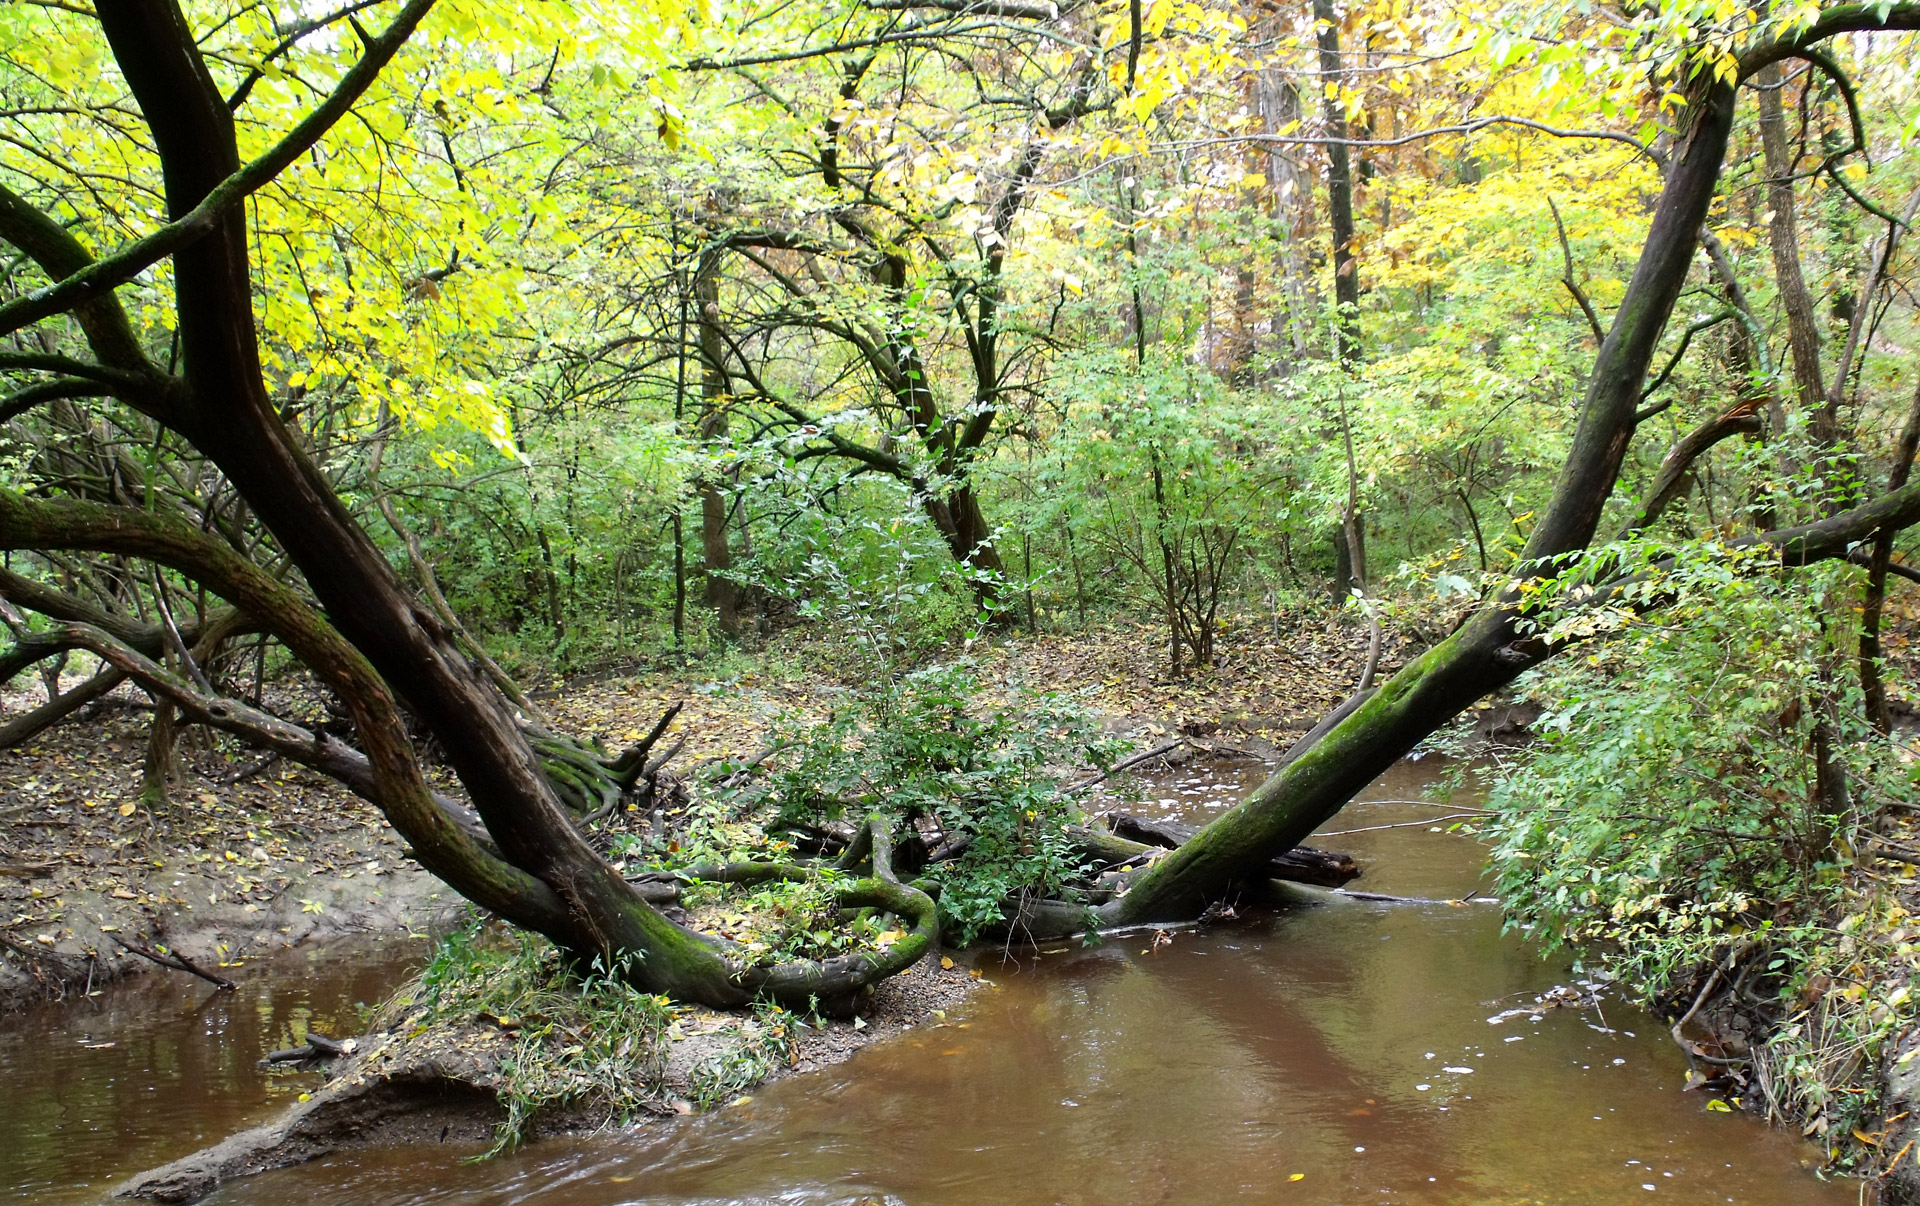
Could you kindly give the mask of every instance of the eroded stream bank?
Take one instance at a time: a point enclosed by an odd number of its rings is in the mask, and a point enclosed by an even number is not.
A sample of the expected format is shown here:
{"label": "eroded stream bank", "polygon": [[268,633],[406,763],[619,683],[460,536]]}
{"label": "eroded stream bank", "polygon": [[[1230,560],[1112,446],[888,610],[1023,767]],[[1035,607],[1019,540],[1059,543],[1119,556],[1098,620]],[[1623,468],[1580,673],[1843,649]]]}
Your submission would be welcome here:
{"label": "eroded stream bank", "polygon": [[[1399,905],[1348,901],[1191,931],[981,963],[994,985],[946,1025],[875,1044],[840,1066],[766,1087],[747,1102],[708,1115],[590,1139],[553,1141],[480,1165],[463,1144],[354,1151],[227,1185],[209,1202],[282,1206],[446,1201],[520,1203],[902,1202],[912,1204],[1267,1201],[1293,1203],[1616,1203],[1650,1193],[1670,1202],[1854,1203],[1858,1187],[1816,1180],[1817,1151],[1746,1117],[1708,1111],[1700,1094],[1679,1092],[1686,1066],[1654,1018],[1618,1005],[1556,1004],[1574,984],[1563,963],[1543,962],[1484,905]],[[254,1058],[293,1035],[296,983],[275,979],[265,1002],[236,999],[213,1019],[192,1013],[202,993],[177,985],[171,1029],[88,1027],[81,1013],[31,1015],[35,1029],[6,1032],[12,1110],[0,1163],[9,1192],[57,1202],[98,1200],[105,1184],[255,1120],[270,1106]],[[1413,804],[1431,786],[1431,764],[1403,764],[1336,820],[1326,845],[1353,852],[1369,870],[1354,888],[1446,900],[1473,894],[1483,852],[1468,839],[1404,824],[1445,814]],[[1148,812],[1198,821],[1225,805],[1259,769],[1214,763],[1177,771],[1156,783]],[[378,995],[337,966],[339,989],[308,992],[310,1014]],[[162,988],[151,980],[117,990],[98,1008],[110,1015],[134,994]],[[93,1032],[129,1046],[95,1050],[80,1040]],[[27,1141],[47,1117],[64,1127],[39,1143]],[[142,1060],[155,1069],[218,1068],[220,1073],[142,1073]],[[351,975],[398,975],[401,962]]]}

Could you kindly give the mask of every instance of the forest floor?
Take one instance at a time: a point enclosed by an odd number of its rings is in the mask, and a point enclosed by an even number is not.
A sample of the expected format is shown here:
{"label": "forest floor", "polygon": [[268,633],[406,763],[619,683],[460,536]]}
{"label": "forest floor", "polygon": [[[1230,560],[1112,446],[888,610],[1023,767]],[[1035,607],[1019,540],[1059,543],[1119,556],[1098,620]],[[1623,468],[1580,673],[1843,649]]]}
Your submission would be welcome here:
{"label": "forest floor", "polygon": [[[403,844],[373,807],[313,772],[280,761],[267,765],[230,742],[190,729],[181,741],[181,774],[165,807],[149,808],[138,799],[149,715],[125,686],[94,709],[0,755],[0,1011],[40,997],[90,989],[129,973],[158,969],[120,944],[167,949],[218,976],[237,977],[272,950],[346,935],[428,933],[446,929],[460,913],[459,899],[405,857]],[[1284,747],[1348,693],[1365,659],[1367,630],[1340,616],[1306,613],[1228,634],[1213,668],[1172,677],[1153,627],[1121,624],[1081,633],[1010,637],[972,651],[992,691],[1043,690],[1071,695],[1145,748],[1178,732],[1232,746],[1237,732]],[[824,716],[844,694],[831,669],[831,644],[793,631],[756,656],[660,665],[586,677],[535,695],[562,729],[616,746],[639,738],[670,704],[682,703],[667,740],[687,740],[673,766],[684,775],[715,759],[751,756],[775,736]],[[40,683],[23,678],[0,695],[0,719],[17,715],[45,699]],[[1396,666],[1402,647],[1389,637],[1382,669]]]}

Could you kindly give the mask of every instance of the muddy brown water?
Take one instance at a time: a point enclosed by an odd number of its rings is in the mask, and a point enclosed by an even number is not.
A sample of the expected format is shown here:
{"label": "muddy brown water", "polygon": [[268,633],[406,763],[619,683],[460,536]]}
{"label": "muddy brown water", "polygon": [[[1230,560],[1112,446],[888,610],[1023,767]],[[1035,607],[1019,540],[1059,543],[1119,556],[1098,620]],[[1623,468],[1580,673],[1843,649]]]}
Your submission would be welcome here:
{"label": "muddy brown water", "polygon": [[[482,1165],[456,1146],[352,1152],[227,1186],[208,1201],[226,1206],[362,1206],[369,1203],[714,1204],[1288,1203],[1330,1206],[1369,1202],[1426,1204],[1686,1202],[1795,1206],[1858,1201],[1858,1185],[1817,1180],[1813,1148],[1746,1117],[1708,1111],[1701,1094],[1680,1092],[1686,1064],[1654,1018],[1620,1004],[1529,1010],[1540,993],[1578,982],[1564,960],[1550,961],[1502,929],[1493,906],[1336,902],[1174,934],[1161,946],[1145,934],[980,963],[992,984],[947,1025],[874,1045],[839,1067],[772,1085],[745,1102],[705,1116],[581,1140],[547,1143]],[[73,1014],[9,1023],[0,1044],[11,1106],[0,1119],[0,1184],[41,1201],[93,1200],[104,1183],[207,1142],[272,1107],[252,1059],[290,1036],[299,992],[311,1012],[372,995],[359,986],[399,972],[397,964],[273,982],[271,999],[200,1021],[193,990],[146,982],[125,994],[172,994],[172,1003],[103,1004],[93,1028]],[[1446,812],[1415,804],[1435,778],[1432,763],[1398,766],[1328,828],[1397,827],[1325,839],[1368,867],[1356,888],[1449,901],[1479,889],[1483,850],[1470,839],[1420,826]],[[1260,769],[1211,766],[1159,778],[1142,812],[1205,820],[1259,778]],[[79,1040],[89,1033],[127,1044],[100,1052]]]}
{"label": "muddy brown water", "polygon": [[337,1037],[362,1029],[361,1006],[375,1004],[428,953],[424,942],[342,943],[289,953],[240,971],[240,987],[231,994],[176,972],[137,976],[77,1002],[40,1006],[0,1019],[0,1193],[38,1203],[98,1203],[127,1176],[219,1141],[237,1130],[265,1121],[321,1079],[317,1074],[267,1076],[255,1062],[268,1051],[302,1044],[309,1029]]}

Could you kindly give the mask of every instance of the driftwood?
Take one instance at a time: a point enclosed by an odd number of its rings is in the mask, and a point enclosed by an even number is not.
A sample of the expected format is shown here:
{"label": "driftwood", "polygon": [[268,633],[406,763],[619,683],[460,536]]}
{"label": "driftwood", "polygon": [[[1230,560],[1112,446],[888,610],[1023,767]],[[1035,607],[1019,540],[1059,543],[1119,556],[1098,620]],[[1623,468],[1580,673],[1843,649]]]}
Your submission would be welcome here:
{"label": "driftwood", "polygon": [[656,906],[674,904],[680,902],[683,880],[677,872],[646,872],[626,877],[627,881],[641,898]]}
{"label": "driftwood", "polygon": [[304,1046],[273,1051],[259,1061],[262,1066],[292,1063],[302,1063],[351,1055],[360,1050],[361,1042],[355,1038],[336,1040],[316,1032],[309,1032]]}
{"label": "driftwood", "polygon": [[[1338,887],[1358,877],[1362,871],[1351,856],[1299,845],[1273,859],[1264,870],[1268,878],[1327,887]],[[1177,848],[1198,832],[1198,827],[1170,821],[1157,821],[1131,814],[1113,813],[1108,817],[1110,826],[1116,835],[1153,846]]]}
{"label": "driftwood", "polygon": [[1064,789],[1065,794],[1072,795],[1085,791],[1103,782],[1114,775],[1138,765],[1169,754],[1188,743],[1185,738],[1179,738],[1144,752],[1136,754],[1116,763],[1108,770],[1092,778],[1070,786]]}

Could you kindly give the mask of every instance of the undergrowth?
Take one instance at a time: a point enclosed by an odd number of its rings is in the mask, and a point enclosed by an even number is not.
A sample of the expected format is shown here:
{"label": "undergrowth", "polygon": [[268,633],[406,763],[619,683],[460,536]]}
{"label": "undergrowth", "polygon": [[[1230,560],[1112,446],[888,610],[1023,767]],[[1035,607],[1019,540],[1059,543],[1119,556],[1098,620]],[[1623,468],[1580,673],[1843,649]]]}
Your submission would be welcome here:
{"label": "undergrowth", "polygon": [[609,1123],[625,1123],[641,1113],[669,1110],[665,1085],[667,1034],[674,1012],[666,997],[637,991],[619,976],[621,969],[596,962],[579,975],[564,965],[557,950],[538,936],[517,930],[507,941],[485,942],[477,924],[443,939],[414,990],[413,1036],[442,1023],[461,1025],[483,1020],[512,1034],[512,1053],[501,1062],[499,1096],[506,1113],[489,1155],[518,1146],[534,1116],[551,1111],[572,1111]]}
{"label": "undergrowth", "polygon": [[[505,1113],[487,1157],[519,1146],[534,1118],[560,1116],[591,1127],[626,1124],[642,1114],[675,1114],[680,1090],[697,1110],[711,1109],[758,1083],[791,1060],[795,1017],[777,1005],[759,1002],[747,1016],[672,1005],[666,997],[639,991],[623,980],[624,967],[596,962],[583,971],[567,966],[550,942],[522,930],[496,935],[476,922],[442,940],[425,969],[384,1007],[389,1026],[405,1026],[408,1038],[421,1039],[437,1031],[456,1043],[477,1024],[511,1035],[511,1048],[499,1064],[497,1094]],[[669,1076],[669,1054],[696,1023],[705,1050],[685,1071],[684,1085]]]}
{"label": "undergrowth", "polygon": [[1489,798],[1495,867],[1511,922],[1552,948],[1571,945],[1668,1018],[1688,1022],[1680,1035],[1698,1082],[1712,1082],[1748,1105],[1824,1141],[1837,1164],[1872,1163],[1881,1084],[1891,1040],[1914,1020],[1908,987],[1914,951],[1898,886],[1876,870],[1872,854],[1889,817],[1915,800],[1910,755],[1864,723],[1844,627],[1827,619],[1854,601],[1851,570],[1802,571],[1797,578],[1734,576],[1709,560],[1679,568],[1661,586],[1679,597],[1655,619],[1615,617],[1613,638],[1547,665],[1525,687],[1544,708],[1534,752],[1500,772]]}

